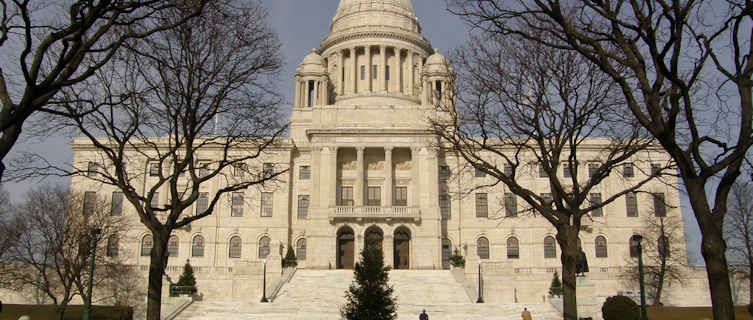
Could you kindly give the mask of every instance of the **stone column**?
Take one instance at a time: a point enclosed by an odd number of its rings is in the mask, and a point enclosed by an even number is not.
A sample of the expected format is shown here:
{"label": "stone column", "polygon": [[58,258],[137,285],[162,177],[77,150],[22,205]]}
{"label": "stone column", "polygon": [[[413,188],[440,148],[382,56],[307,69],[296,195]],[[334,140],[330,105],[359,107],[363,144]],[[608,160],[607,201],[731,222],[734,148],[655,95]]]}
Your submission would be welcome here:
{"label": "stone column", "polygon": [[384,148],[385,154],[385,165],[384,169],[385,181],[384,185],[385,191],[385,204],[384,206],[388,207],[393,206],[393,165],[392,156],[393,146],[388,146]]}
{"label": "stone column", "polygon": [[[423,58],[419,53],[417,57],[418,61],[418,64],[416,72],[417,74],[417,83],[415,84],[423,84]],[[425,91],[425,87],[423,87],[419,89],[419,94]]]}
{"label": "stone column", "polygon": [[[380,48],[380,49],[382,60],[383,71],[381,72],[383,77],[381,82],[382,84],[381,88],[383,92],[388,92],[389,90],[389,84],[387,78],[387,53],[386,51],[387,47],[383,45]],[[379,74],[379,70],[377,70],[378,72]]]}
{"label": "stone column", "polygon": [[396,52],[396,60],[398,65],[396,69],[397,73],[397,77],[396,78],[398,82],[397,85],[399,94],[400,93],[405,93],[405,80],[404,78],[405,74],[404,70],[405,62],[402,57],[403,48],[395,48]]}
{"label": "stone column", "polygon": [[304,78],[303,82],[304,86],[303,87],[304,95],[303,104],[305,107],[309,107],[310,106],[310,102],[309,100],[310,96],[309,91],[310,90],[309,85],[309,80],[308,80]]}
{"label": "stone column", "polygon": [[321,86],[320,84],[321,96],[321,101],[320,105],[325,106],[329,104],[329,95],[328,80],[326,76],[320,80]]}
{"label": "stone column", "polygon": [[365,91],[368,92],[372,92],[373,90],[373,84],[372,77],[373,79],[372,68],[372,54],[371,47],[372,46],[368,45],[365,48],[365,59],[367,60],[366,67],[366,73],[367,87]]}
{"label": "stone column", "polygon": [[[323,148],[317,146],[313,146],[312,149],[312,164],[311,162],[312,185],[317,186],[321,184],[324,179],[327,172],[324,167],[324,162],[321,161],[325,158],[322,155]],[[316,207],[323,208],[327,206],[327,205],[321,196],[321,192],[312,192],[311,207]]]}
{"label": "stone column", "polygon": [[344,58],[345,50],[341,49],[340,51],[339,49],[338,60],[338,73],[337,77],[338,81],[338,91],[341,96],[345,94],[345,73]]}
{"label": "stone column", "polygon": [[329,148],[330,153],[327,165],[330,168],[329,175],[332,180],[325,189],[327,190],[328,196],[328,203],[329,207],[334,208],[337,204],[337,191],[338,181],[337,177],[338,159],[338,146],[333,146]]}
{"label": "stone column", "polygon": [[353,69],[353,84],[352,92],[353,94],[357,93],[357,86],[359,77],[358,72],[358,66],[356,56],[357,48],[355,47],[351,47],[353,48],[349,48],[351,56],[352,63]]}
{"label": "stone column", "polygon": [[295,103],[294,104],[294,108],[300,107],[300,102],[299,104],[300,98],[300,77],[296,77],[295,95],[294,99]]}
{"label": "stone column", "polygon": [[419,179],[420,175],[420,164],[419,160],[420,154],[420,147],[411,147],[411,172],[412,170],[411,179],[411,207],[420,207],[420,183]]}
{"label": "stone column", "polygon": [[357,167],[356,188],[354,196],[355,206],[362,206],[365,204],[364,197],[364,181],[365,175],[364,158],[364,154],[365,148],[360,146],[356,147],[357,155]]}
{"label": "stone column", "polygon": [[415,74],[414,57],[414,53],[409,49],[408,48],[407,53],[408,62],[410,70],[409,72],[410,78],[408,82],[408,94],[413,97],[415,96],[414,92],[415,82]]}

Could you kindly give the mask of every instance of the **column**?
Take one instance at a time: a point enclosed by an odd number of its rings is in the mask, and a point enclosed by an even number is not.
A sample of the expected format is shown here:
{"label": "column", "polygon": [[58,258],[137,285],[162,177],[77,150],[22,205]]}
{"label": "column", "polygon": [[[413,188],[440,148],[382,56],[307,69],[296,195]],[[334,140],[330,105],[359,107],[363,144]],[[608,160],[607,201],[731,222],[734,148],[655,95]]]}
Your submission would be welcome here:
{"label": "column", "polygon": [[329,175],[332,180],[332,182],[327,185],[328,197],[329,207],[335,207],[337,204],[337,195],[339,194],[337,191],[338,182],[337,175],[338,159],[337,161],[338,149],[337,145],[329,148],[330,153],[327,165],[330,167]]}
{"label": "column", "polygon": [[407,50],[407,54],[408,62],[410,70],[409,72],[410,78],[408,82],[408,94],[413,97],[415,96],[414,92],[415,82],[415,73],[414,58],[414,54],[411,50]]}
{"label": "column", "polygon": [[345,73],[344,58],[345,50],[340,49],[342,50],[339,50],[338,59],[339,60],[338,65],[338,73],[337,77],[338,81],[338,91],[340,96],[344,95],[345,91],[344,89],[345,83]]}
{"label": "column", "polygon": [[[327,172],[324,168],[324,164],[327,162],[323,162],[324,159],[323,154],[323,148],[317,146],[313,146],[312,149],[312,164],[311,162],[312,185],[317,186],[321,184],[325,177]],[[322,197],[323,194],[320,192],[311,192],[312,198],[310,207],[316,207],[323,208],[327,207],[327,204]]]}
{"label": "column", "polygon": [[356,47],[353,47],[349,49],[350,51],[353,69],[353,84],[352,92],[353,94],[357,93],[357,85],[359,77],[358,72],[358,68],[356,56]]}
{"label": "column", "polygon": [[[423,58],[419,53],[417,57],[418,61],[418,64],[416,72],[417,74],[417,83],[415,84],[423,84]],[[421,87],[419,93],[423,92],[426,90],[425,87]]]}
{"label": "column", "polygon": [[357,167],[356,188],[354,196],[355,206],[363,206],[365,202],[364,199],[364,179],[365,175],[364,160],[364,155],[365,147],[356,147],[357,157]]}
{"label": "column", "polygon": [[411,147],[411,172],[412,170],[411,179],[411,207],[420,207],[420,184],[419,180],[420,174],[420,166],[419,159],[420,147]]}
{"label": "column", "polygon": [[402,53],[403,49],[399,48],[395,48],[396,52],[396,60],[398,65],[396,69],[397,73],[398,73],[396,78],[398,82],[397,85],[399,94],[400,93],[405,93],[405,85],[404,74],[405,76],[404,70],[405,62],[402,57]]}
{"label": "column", "polygon": [[318,105],[320,100],[319,91],[320,90],[319,81],[315,81],[313,79],[311,83],[313,87],[312,95],[311,96],[312,100],[310,104],[312,107]]}
{"label": "column", "polygon": [[385,177],[385,181],[384,185],[385,191],[385,205],[382,205],[388,207],[393,206],[393,166],[392,155],[393,147],[389,146],[384,148],[385,154],[385,169],[384,173]]}
{"label": "column", "polygon": [[381,72],[383,77],[381,82],[382,84],[381,88],[383,92],[388,92],[389,90],[389,86],[387,78],[387,57],[386,46],[382,45],[381,47],[380,45],[380,51],[382,59],[381,58],[382,62],[383,71]]}
{"label": "column", "polygon": [[365,58],[367,59],[366,68],[367,87],[365,91],[368,92],[372,92],[373,90],[373,84],[372,77],[373,79],[372,68],[372,54],[371,47],[372,46],[368,45],[365,48]]}
{"label": "column", "polygon": [[385,234],[383,242],[383,250],[384,262],[385,266],[388,266],[393,268],[395,267],[394,262],[394,234]]}
{"label": "column", "polygon": [[326,76],[321,79],[320,81],[321,83],[320,88],[322,95],[322,97],[320,105],[325,106],[329,104],[329,95],[328,80]]}
{"label": "column", "polygon": [[309,90],[309,81],[306,79],[304,79],[303,82],[304,85],[303,86],[304,95],[303,104],[305,107],[309,107],[310,105],[310,100],[309,102],[310,97]]}
{"label": "column", "polygon": [[296,77],[295,95],[294,102],[295,100],[294,107],[295,108],[300,107],[300,102],[299,104],[300,98],[300,77]]}

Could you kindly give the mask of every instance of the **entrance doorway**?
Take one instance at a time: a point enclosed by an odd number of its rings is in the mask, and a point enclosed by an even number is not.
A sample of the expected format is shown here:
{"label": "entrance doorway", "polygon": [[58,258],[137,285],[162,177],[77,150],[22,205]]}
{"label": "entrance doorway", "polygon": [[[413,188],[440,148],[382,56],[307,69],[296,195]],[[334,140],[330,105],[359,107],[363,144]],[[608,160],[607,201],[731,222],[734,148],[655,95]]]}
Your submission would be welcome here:
{"label": "entrance doorway", "polygon": [[406,227],[400,227],[395,231],[394,236],[394,269],[410,269],[410,241],[411,237],[410,232]]}
{"label": "entrance doorway", "polygon": [[452,245],[450,240],[446,238],[442,238],[442,264],[443,269],[450,269],[450,257],[452,254]]}
{"label": "entrance doorway", "polygon": [[337,240],[337,269],[353,269],[354,265],[354,234],[352,229],[348,227],[343,227],[338,231]]}

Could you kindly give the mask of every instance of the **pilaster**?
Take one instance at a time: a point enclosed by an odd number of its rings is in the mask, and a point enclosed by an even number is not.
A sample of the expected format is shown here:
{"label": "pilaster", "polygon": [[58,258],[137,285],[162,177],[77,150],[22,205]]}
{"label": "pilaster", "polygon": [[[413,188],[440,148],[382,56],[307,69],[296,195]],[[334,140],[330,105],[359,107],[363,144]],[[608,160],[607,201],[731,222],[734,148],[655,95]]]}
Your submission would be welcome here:
{"label": "pilaster", "polygon": [[392,155],[393,147],[389,146],[384,148],[385,156],[385,161],[384,172],[385,178],[384,183],[385,193],[385,202],[384,206],[394,206],[393,195],[393,166]]}
{"label": "pilaster", "polygon": [[356,147],[357,157],[357,167],[356,188],[354,196],[354,206],[362,206],[365,204],[364,197],[364,184],[365,174],[364,159],[364,155],[365,147]]}
{"label": "pilaster", "polygon": [[410,192],[411,196],[411,201],[410,206],[417,207],[421,207],[421,203],[420,182],[419,180],[421,176],[420,173],[420,147],[411,147],[411,168],[412,172],[411,177],[411,188]]}
{"label": "pilaster", "polygon": [[[389,86],[387,78],[387,50],[386,52],[387,47],[383,44],[380,48],[380,49],[382,64],[383,71],[381,72],[383,76],[381,79],[381,91],[386,92],[390,91],[389,90]],[[377,70],[378,72],[379,74],[379,70]]]}

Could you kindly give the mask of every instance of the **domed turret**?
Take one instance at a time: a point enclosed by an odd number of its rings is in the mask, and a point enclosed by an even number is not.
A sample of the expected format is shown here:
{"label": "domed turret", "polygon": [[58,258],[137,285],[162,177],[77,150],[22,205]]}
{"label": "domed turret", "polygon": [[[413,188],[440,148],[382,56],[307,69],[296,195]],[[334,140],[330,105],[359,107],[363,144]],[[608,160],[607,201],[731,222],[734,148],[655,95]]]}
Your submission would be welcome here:
{"label": "domed turret", "polygon": [[329,104],[329,79],[326,70],[326,60],[318,53],[316,49],[312,49],[312,52],[305,57],[299,66],[296,71],[296,90],[294,107],[309,107],[325,105]]}
{"label": "domed turret", "polygon": [[442,55],[441,55],[436,48],[434,54],[433,54],[427,58],[424,68],[424,72],[429,75],[446,75],[451,74],[452,70],[446,58]]}
{"label": "domed turret", "polygon": [[438,52],[438,49],[435,49],[433,54],[427,58],[423,71],[424,91],[423,104],[431,104],[440,107],[440,105],[449,103],[452,99],[452,93],[450,89],[453,71],[445,57]]}
{"label": "domed turret", "polygon": [[302,62],[296,70],[298,74],[308,74],[313,73],[320,74],[326,71],[324,59],[319,54],[316,49],[312,49],[312,52],[305,57]]}

